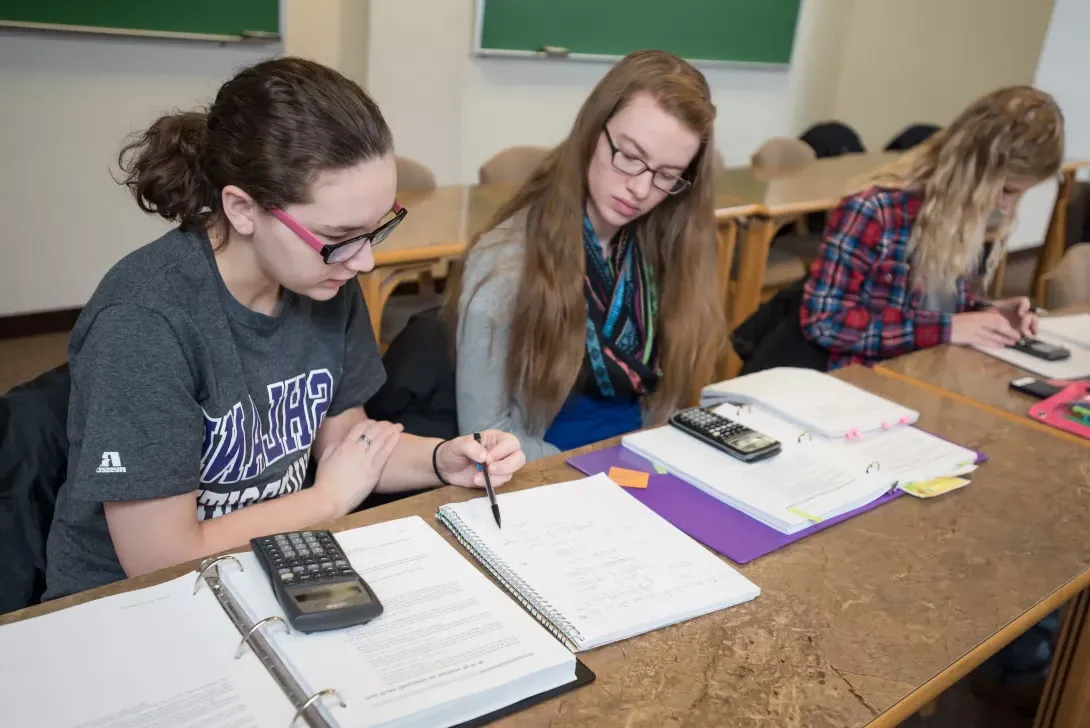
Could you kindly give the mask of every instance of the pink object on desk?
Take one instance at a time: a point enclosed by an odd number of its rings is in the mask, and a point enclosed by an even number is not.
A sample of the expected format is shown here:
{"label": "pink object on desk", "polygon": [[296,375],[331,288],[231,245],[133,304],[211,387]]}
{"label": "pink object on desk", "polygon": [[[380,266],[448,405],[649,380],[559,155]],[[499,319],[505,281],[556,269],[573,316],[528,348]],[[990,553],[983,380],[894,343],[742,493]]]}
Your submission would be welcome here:
{"label": "pink object on desk", "polygon": [[1068,384],[1056,394],[1032,405],[1027,413],[1031,418],[1090,441],[1090,424],[1085,417],[1081,417],[1071,411],[1073,405],[1081,405],[1090,408],[1090,383],[1079,382]]}

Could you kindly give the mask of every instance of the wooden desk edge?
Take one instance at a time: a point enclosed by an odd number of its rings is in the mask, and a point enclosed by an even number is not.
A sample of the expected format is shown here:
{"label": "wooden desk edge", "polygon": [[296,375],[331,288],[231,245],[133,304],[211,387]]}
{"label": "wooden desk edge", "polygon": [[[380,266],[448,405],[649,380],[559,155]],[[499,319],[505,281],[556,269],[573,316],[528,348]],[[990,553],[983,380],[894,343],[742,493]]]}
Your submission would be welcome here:
{"label": "wooden desk edge", "polygon": [[894,728],[926,706],[1020,635],[1075,597],[1090,586],[1090,571],[1085,571],[1076,578],[1071,580],[998,631],[877,716],[868,724],[869,728]]}
{"label": "wooden desk edge", "polygon": [[715,218],[717,222],[722,222],[750,216],[762,216],[767,215],[767,208],[759,204],[754,203],[752,204],[719,207],[715,211]]}
{"label": "wooden desk edge", "polygon": [[463,243],[446,243],[444,244],[420,246],[399,250],[394,250],[383,251],[380,246],[374,253],[374,260],[375,268],[387,267],[412,263],[441,260],[447,258],[455,258],[461,256],[467,246]]}
{"label": "wooden desk edge", "polygon": [[918,379],[906,374],[889,369],[877,364],[873,369],[884,376],[911,384],[916,387],[940,396],[969,405],[1017,425],[1042,432],[1057,438],[1082,447],[1090,447],[1090,441],[1067,432],[1042,423],[1027,416],[1018,416],[987,403],[975,400],[970,397]]}

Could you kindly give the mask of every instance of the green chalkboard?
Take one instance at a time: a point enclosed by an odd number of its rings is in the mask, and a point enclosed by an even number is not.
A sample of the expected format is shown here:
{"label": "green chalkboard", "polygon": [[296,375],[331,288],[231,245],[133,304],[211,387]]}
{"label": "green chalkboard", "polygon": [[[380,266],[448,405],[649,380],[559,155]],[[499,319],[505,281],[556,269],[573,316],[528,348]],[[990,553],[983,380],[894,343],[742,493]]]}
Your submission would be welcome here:
{"label": "green chalkboard", "polygon": [[710,60],[783,65],[789,63],[801,0],[477,0],[478,23],[477,50],[484,54],[510,52],[521,54],[540,51],[544,47],[560,47],[573,54],[620,56],[639,49],[662,49],[691,60]]}
{"label": "green chalkboard", "polygon": [[61,29],[119,31],[135,34],[181,34],[227,36],[240,36],[245,33],[277,34],[279,29],[279,0],[0,0],[0,24],[24,24],[47,28],[53,25]]}

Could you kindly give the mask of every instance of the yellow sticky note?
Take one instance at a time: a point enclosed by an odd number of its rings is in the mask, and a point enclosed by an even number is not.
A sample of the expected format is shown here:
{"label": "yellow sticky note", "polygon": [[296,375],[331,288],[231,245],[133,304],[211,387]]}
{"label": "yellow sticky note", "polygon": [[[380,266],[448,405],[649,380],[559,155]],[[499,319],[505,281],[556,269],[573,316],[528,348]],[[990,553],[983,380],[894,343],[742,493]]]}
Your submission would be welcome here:
{"label": "yellow sticky note", "polygon": [[667,474],[668,472],[667,468],[660,464],[654,462],[653,466],[655,470],[658,474]]}
{"label": "yellow sticky note", "polygon": [[963,487],[972,481],[957,477],[940,477],[929,481],[910,483],[901,486],[902,491],[921,498],[931,498]]}
{"label": "yellow sticky note", "polygon": [[810,514],[805,512],[800,509],[793,507],[786,509],[791,513],[798,516],[815,523],[821,522],[823,519]]}
{"label": "yellow sticky note", "polygon": [[620,486],[631,488],[647,488],[649,481],[649,474],[645,472],[636,471],[618,467],[611,467],[608,473],[609,477]]}

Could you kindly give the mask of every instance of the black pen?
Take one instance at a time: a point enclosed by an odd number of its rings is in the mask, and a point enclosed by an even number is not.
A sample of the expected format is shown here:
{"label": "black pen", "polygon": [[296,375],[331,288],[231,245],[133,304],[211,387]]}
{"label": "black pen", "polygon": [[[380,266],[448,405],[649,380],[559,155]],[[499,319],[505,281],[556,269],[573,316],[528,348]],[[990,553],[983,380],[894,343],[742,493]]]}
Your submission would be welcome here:
{"label": "black pen", "polygon": [[[479,462],[477,468],[483,473],[486,490],[491,505],[491,509],[498,527],[502,528],[499,508],[496,501],[495,492],[491,483],[489,474],[487,468]],[[474,439],[480,444],[482,440],[480,433],[474,433]]]}

